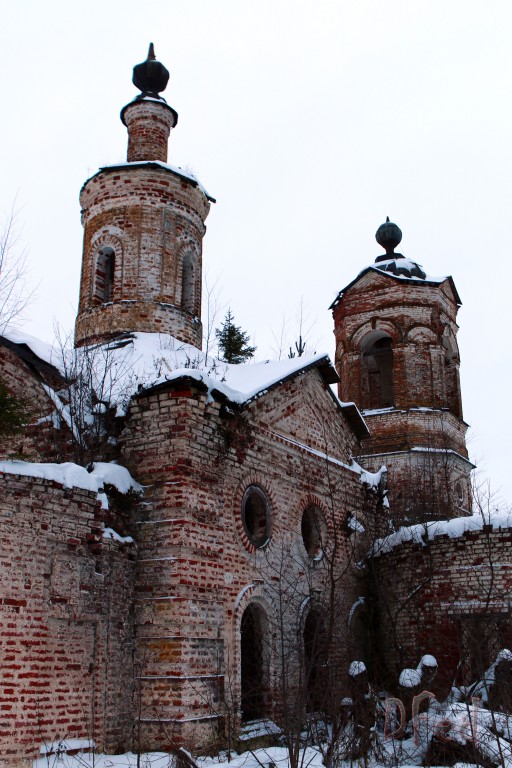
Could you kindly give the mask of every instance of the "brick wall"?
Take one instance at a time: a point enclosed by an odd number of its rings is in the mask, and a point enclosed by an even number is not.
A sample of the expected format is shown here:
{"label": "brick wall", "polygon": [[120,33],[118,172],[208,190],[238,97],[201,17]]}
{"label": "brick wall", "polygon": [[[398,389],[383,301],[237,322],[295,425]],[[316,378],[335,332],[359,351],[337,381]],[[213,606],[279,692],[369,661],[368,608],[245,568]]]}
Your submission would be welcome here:
{"label": "brick wall", "polygon": [[131,607],[133,564],[127,551],[114,542],[101,539],[101,510],[94,494],[78,489],[66,489],[50,481],[0,473],[0,663],[2,728],[0,738],[0,765],[30,765],[41,744],[68,737],[94,739],[100,748],[115,751],[128,745],[132,726],[132,676],[130,667],[133,635]]}
{"label": "brick wall", "polygon": [[[390,682],[396,684],[399,672],[403,667],[415,667],[423,654],[430,653],[436,657],[440,668],[436,684],[441,694],[446,694],[453,682],[468,684],[475,681],[476,668],[472,664],[472,642],[482,650],[489,643],[487,660],[482,654],[481,664],[485,665],[493,660],[493,642],[511,644],[510,597],[512,591],[512,569],[510,562],[512,529],[494,529],[490,526],[481,531],[467,532],[459,538],[437,537],[424,546],[408,542],[377,558],[372,563],[373,585],[380,624],[380,643]],[[497,638],[496,620],[504,621],[503,637]]]}

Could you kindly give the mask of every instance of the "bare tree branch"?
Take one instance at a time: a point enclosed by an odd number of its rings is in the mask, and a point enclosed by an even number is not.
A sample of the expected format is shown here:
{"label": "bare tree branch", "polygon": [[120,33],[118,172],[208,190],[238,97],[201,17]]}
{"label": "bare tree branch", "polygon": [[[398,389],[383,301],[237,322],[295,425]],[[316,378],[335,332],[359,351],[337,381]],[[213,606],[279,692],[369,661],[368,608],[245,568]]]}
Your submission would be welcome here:
{"label": "bare tree branch", "polygon": [[20,231],[17,221],[16,199],[7,215],[4,215],[0,230],[0,333],[3,333],[8,325],[15,325],[22,320],[23,314],[33,296],[33,291],[28,288],[28,257],[26,248],[21,245]]}

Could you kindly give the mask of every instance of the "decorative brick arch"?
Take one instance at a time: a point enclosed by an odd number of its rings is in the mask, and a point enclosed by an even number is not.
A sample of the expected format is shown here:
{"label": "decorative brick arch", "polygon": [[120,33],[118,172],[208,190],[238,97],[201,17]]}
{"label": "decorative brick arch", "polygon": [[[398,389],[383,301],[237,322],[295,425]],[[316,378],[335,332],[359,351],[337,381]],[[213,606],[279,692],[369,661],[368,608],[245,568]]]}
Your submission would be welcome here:
{"label": "decorative brick arch", "polygon": [[233,614],[232,635],[231,647],[232,651],[230,662],[231,684],[236,701],[240,701],[243,708],[244,693],[243,688],[243,623],[246,612],[251,610],[263,620],[263,626],[260,626],[262,646],[259,650],[261,654],[260,662],[261,667],[260,684],[261,706],[266,710],[270,709],[271,703],[269,695],[271,682],[275,675],[275,663],[274,630],[277,614],[276,607],[266,594],[263,582],[259,580],[255,580],[242,588],[235,599]]}
{"label": "decorative brick arch", "polygon": [[328,642],[326,628],[326,612],[321,606],[309,597],[301,605],[298,618],[299,622],[298,642],[301,646],[300,651],[303,661],[303,669],[306,687],[306,708],[311,711],[321,707],[328,687],[326,675],[329,656]]}
{"label": "decorative brick arch", "polygon": [[369,651],[368,644],[369,626],[368,628],[369,615],[368,606],[364,596],[359,596],[352,606],[350,610],[347,623],[348,627],[350,645],[351,657],[363,661],[367,666],[369,662]]}
{"label": "decorative brick arch", "polygon": [[[119,291],[118,295],[119,299],[122,289],[122,277],[124,270],[124,263],[122,241],[122,231],[115,227],[105,227],[94,235],[89,246],[90,260],[90,298],[92,303],[104,303],[107,280],[111,280],[110,291],[111,295],[110,300],[114,299],[114,290]],[[106,276],[101,274],[112,267],[112,276]]]}
{"label": "decorative brick arch", "polygon": [[376,334],[380,332],[388,336],[392,339],[393,344],[399,344],[402,340],[402,335],[397,325],[389,320],[382,320],[378,318],[362,325],[353,333],[349,341],[350,350],[359,351],[367,338],[372,334]]}
{"label": "decorative brick arch", "polygon": [[406,342],[418,343],[437,344],[438,340],[437,336],[431,328],[421,325],[415,325],[408,330],[406,336]]}
{"label": "decorative brick arch", "polygon": [[455,335],[448,326],[446,326],[441,341],[442,346],[445,351],[445,358],[447,363],[454,361],[458,363],[460,360],[460,355],[458,346]]}

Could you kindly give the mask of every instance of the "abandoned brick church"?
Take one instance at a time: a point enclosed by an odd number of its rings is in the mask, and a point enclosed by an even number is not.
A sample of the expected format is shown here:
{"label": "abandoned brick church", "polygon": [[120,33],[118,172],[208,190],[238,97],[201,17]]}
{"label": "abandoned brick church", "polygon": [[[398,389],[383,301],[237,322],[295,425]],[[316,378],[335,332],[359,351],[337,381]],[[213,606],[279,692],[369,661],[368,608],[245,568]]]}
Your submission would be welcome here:
{"label": "abandoned brick church", "polygon": [[456,316],[460,301],[452,278],[430,278],[418,264],[396,252],[401,230],[389,221],[378,228],[377,239],[385,252],[341,290],[332,305],[335,341],[334,366],[324,354],[232,366],[201,353],[202,236],[212,200],[195,177],[167,163],[167,142],[179,116],[162,97],[169,74],[150,52],[147,61],[134,68],[134,83],[141,93],[120,112],[128,133],[128,162],[100,168],[84,185],[80,194],[84,232],[80,297],[74,348],[47,345],[7,327],[0,338],[0,383],[25,406],[31,417],[24,429],[0,437],[0,670],[0,765],[27,766],[43,746],[65,738],[94,743],[101,750],[205,748],[254,720],[279,721],[292,699],[299,713],[323,709],[328,695],[337,703],[350,691],[349,665],[363,661],[370,681],[393,688],[403,667],[415,668],[425,653],[436,657],[438,690],[468,679],[510,641],[511,531],[505,518],[481,519],[473,508],[460,390]]}

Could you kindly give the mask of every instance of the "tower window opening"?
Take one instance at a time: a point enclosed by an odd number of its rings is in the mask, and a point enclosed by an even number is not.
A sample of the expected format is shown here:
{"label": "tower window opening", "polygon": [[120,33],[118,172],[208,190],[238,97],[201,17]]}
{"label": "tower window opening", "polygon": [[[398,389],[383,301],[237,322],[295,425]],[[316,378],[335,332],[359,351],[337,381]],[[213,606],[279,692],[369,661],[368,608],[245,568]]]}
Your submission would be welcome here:
{"label": "tower window opening", "polygon": [[256,486],[250,486],[245,492],[242,504],[242,518],[244,529],[252,545],[257,548],[261,548],[266,544],[270,537],[270,513],[267,500],[262,490]]}
{"label": "tower window opening", "polygon": [[193,254],[186,253],[183,259],[182,268],[182,309],[191,314],[196,314],[195,299],[195,266]]}
{"label": "tower window opening", "polygon": [[363,368],[366,380],[365,408],[389,407],[394,405],[393,358],[392,339],[388,336],[384,335],[379,338],[368,343],[363,349]]}
{"label": "tower window opening", "polygon": [[102,303],[107,303],[113,301],[113,293],[115,273],[115,253],[112,247],[104,247],[99,250],[96,262],[96,266],[94,292],[95,298]]}

